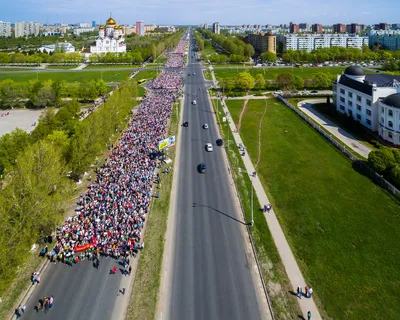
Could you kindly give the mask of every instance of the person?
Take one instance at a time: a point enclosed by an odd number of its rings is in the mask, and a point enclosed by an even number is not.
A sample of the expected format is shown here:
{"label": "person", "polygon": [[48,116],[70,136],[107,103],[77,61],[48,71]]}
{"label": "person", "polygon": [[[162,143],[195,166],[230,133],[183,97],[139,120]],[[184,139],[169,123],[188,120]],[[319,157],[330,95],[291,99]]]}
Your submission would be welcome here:
{"label": "person", "polygon": [[26,307],[26,305],[23,305],[21,308],[22,313],[25,313]]}
{"label": "person", "polygon": [[128,275],[131,275],[132,268],[133,267],[129,266],[128,273]]}
{"label": "person", "polygon": [[16,319],[19,319],[21,316],[20,310],[20,306],[19,305],[17,309],[16,307],[14,314],[16,315]]}
{"label": "person", "polygon": [[308,290],[308,297],[311,298],[312,297],[313,289],[310,287]]}
{"label": "person", "polygon": [[311,316],[311,311],[308,311],[307,315],[307,319],[310,320],[312,315]]}
{"label": "person", "polygon": [[301,299],[302,292],[302,288],[300,287],[301,286],[297,287],[297,296]]}
{"label": "person", "polygon": [[117,268],[114,264],[113,270],[112,268],[112,273],[115,274],[117,272]]}
{"label": "person", "polygon": [[49,299],[49,310],[52,309],[54,302],[54,296],[52,295]]}

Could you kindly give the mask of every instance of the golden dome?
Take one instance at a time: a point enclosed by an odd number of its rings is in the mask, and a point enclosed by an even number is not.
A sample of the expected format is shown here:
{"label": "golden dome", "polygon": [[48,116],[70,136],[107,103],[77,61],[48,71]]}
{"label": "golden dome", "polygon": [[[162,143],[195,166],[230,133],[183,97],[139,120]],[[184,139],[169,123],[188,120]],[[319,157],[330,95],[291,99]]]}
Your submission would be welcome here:
{"label": "golden dome", "polygon": [[100,25],[99,28],[99,30],[104,30],[106,28],[102,25]]}
{"label": "golden dome", "polygon": [[116,30],[120,30],[123,28],[119,25],[115,25],[114,29]]}
{"label": "golden dome", "polygon": [[112,26],[116,25],[116,21],[110,16],[110,18],[106,21],[106,25],[111,25]]}

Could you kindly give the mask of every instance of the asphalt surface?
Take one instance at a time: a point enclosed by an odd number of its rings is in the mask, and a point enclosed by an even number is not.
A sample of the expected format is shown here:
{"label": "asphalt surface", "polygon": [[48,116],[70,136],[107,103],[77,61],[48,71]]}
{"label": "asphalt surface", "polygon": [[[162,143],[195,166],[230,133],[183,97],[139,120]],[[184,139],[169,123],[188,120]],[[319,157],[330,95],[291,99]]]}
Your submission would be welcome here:
{"label": "asphalt surface", "polygon": [[[27,303],[27,309],[22,318],[31,320],[38,319],[76,320],[80,319],[84,320],[113,319],[114,307],[119,296],[119,292],[123,286],[121,282],[125,276],[119,270],[116,274],[110,275],[109,272],[116,263],[115,259],[101,259],[99,270],[97,270],[92,266],[92,262],[86,261],[81,262],[74,266],[70,267],[59,263],[58,265],[51,264],[45,273],[41,275],[41,284],[36,287]],[[36,312],[34,309],[40,299],[54,295],[54,305],[52,309],[46,312],[42,311]]]}
{"label": "asphalt surface", "polygon": [[[176,221],[173,247],[171,284],[166,295],[166,313],[167,319],[179,320],[200,319],[261,319],[260,312],[250,268],[250,264],[246,256],[244,238],[240,228],[244,228],[242,218],[238,212],[236,200],[231,188],[227,169],[223,154],[223,147],[216,146],[216,140],[220,137],[215,124],[215,115],[209,102],[200,64],[192,60],[189,52],[189,64],[184,74],[185,84],[185,103],[183,120],[189,122],[189,126],[182,128],[180,157],[176,210]],[[203,162],[207,165],[207,171],[204,175],[197,172],[197,166]],[[204,145],[209,142],[213,143],[214,152],[206,152]],[[201,128],[204,123],[210,124],[208,130]],[[195,98],[197,105],[190,104]]]}

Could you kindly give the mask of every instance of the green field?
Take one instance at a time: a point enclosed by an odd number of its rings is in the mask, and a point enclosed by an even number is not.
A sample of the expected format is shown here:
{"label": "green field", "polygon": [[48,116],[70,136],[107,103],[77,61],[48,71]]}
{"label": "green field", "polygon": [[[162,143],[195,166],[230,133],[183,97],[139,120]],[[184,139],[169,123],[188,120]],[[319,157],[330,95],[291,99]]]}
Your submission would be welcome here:
{"label": "green field", "polygon": [[229,111],[230,114],[237,128],[239,121],[240,113],[243,107],[245,100],[226,100],[226,103],[228,107]]}
{"label": "green field", "polygon": [[210,70],[203,70],[203,72],[205,80],[212,80],[212,76]]}
{"label": "green field", "polygon": [[18,71],[22,72],[31,70],[35,70],[35,68],[34,67],[20,68],[11,68],[13,67],[7,68],[1,68],[0,66],[0,70],[1,72],[6,71],[11,71],[9,72],[14,71],[12,72]]}
{"label": "green field", "polygon": [[153,70],[142,70],[144,71],[140,71],[135,77],[135,79],[139,80],[143,79],[147,79],[148,80],[156,77],[161,71]]}
{"label": "green field", "polygon": [[59,80],[57,79],[64,80],[67,82],[80,82],[87,81],[93,79],[102,79],[107,82],[119,82],[123,80],[128,77],[132,70],[118,70],[116,71],[76,71],[54,72],[22,72],[7,74],[0,74],[0,80],[11,79],[17,82],[26,82],[26,81],[39,79],[40,80]]}
{"label": "green field", "polygon": [[97,65],[89,65],[84,68],[87,69],[116,69],[123,68],[134,69],[139,67],[139,65],[125,64],[104,64],[99,64]]}
{"label": "green field", "polygon": [[77,68],[80,65],[70,66],[66,66],[60,65],[58,66],[54,65],[50,65],[52,66],[47,66],[46,70],[47,69],[53,69],[68,70]]}
{"label": "green field", "polygon": [[[352,169],[352,163],[288,108],[273,100],[269,100],[267,111],[263,122],[261,140],[261,160],[257,172],[274,206],[275,211],[307,282],[314,290],[317,304],[333,319],[397,319],[400,312],[399,296],[398,292],[400,272],[399,262],[400,252],[400,226],[399,222],[400,204],[367,178]],[[258,125],[266,102],[259,100],[251,100],[242,121],[241,135],[254,164],[258,160]]]}
{"label": "green field", "polygon": [[338,75],[346,69],[343,67],[330,67],[308,68],[238,68],[233,67],[229,68],[219,68],[214,70],[217,79],[229,77],[235,78],[239,72],[248,72],[254,77],[258,74],[263,74],[265,79],[270,80],[275,80],[279,74],[284,73],[292,73],[295,75],[303,76],[305,78],[310,78],[314,74],[320,72],[332,75]]}

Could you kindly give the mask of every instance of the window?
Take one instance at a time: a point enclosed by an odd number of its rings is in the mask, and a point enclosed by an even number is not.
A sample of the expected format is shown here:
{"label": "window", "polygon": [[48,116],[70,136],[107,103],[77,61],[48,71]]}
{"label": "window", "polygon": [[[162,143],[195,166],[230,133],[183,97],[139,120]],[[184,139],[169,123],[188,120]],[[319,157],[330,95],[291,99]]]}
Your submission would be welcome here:
{"label": "window", "polygon": [[357,105],[357,110],[360,111],[361,111],[361,106],[359,105]]}
{"label": "window", "polygon": [[348,110],[348,115],[351,116],[352,116],[352,110]]}
{"label": "window", "polygon": [[381,119],[380,123],[383,124],[384,124],[384,118],[382,116]]}
{"label": "window", "polygon": [[342,105],[340,105],[340,110],[344,111],[345,109],[346,108]]}
{"label": "window", "polygon": [[388,136],[391,140],[393,137],[392,132],[388,132]]}
{"label": "window", "polygon": [[388,114],[389,116],[393,116],[393,111],[392,110],[388,110]]}
{"label": "window", "polygon": [[345,102],[345,98],[341,97],[340,96],[340,101],[344,103]]}
{"label": "window", "polygon": [[345,90],[342,88],[341,87],[340,92],[341,94],[345,94]]}
{"label": "window", "polygon": [[361,96],[358,96],[357,94],[357,101],[360,102],[361,102]]}
{"label": "window", "polygon": [[393,122],[391,121],[389,121],[388,124],[389,127],[392,128],[393,128]]}
{"label": "window", "polygon": [[351,108],[353,104],[352,101],[348,101],[348,104]]}
{"label": "window", "polygon": [[371,100],[366,99],[366,102],[367,106],[371,106]]}
{"label": "window", "polygon": [[367,119],[366,121],[367,125],[371,126],[371,120]]}
{"label": "window", "polygon": [[353,95],[352,96],[352,92],[348,92],[348,95],[351,99]]}
{"label": "window", "polygon": [[366,113],[368,116],[371,116],[372,113],[370,109],[369,111],[367,108]]}
{"label": "window", "polygon": [[359,114],[356,115],[357,120],[361,120],[361,115]]}
{"label": "window", "polygon": [[384,108],[381,108],[381,113],[384,114]]}

